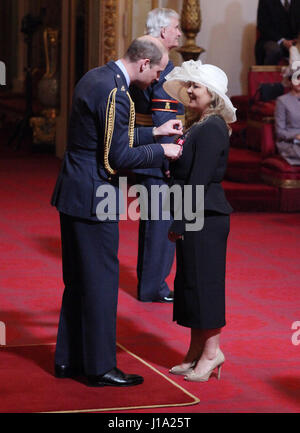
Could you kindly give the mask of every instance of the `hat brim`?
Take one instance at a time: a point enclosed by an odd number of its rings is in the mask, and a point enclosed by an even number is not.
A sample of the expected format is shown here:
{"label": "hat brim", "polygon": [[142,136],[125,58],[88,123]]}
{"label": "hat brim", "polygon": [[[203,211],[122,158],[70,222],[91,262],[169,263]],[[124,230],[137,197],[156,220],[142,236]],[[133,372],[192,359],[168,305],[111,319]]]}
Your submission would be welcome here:
{"label": "hat brim", "polygon": [[[166,92],[172,97],[180,102],[185,106],[188,106],[190,102],[189,96],[187,92],[187,83],[190,81],[184,80],[175,79],[171,79],[164,82],[163,87]],[[233,105],[230,99],[224,94],[219,91],[219,90],[212,86],[207,86],[207,84],[200,81],[196,81],[198,82],[206,87],[210,90],[214,92],[223,99],[225,106],[223,114],[224,120],[228,123],[232,123],[237,120],[236,115],[236,109]]]}

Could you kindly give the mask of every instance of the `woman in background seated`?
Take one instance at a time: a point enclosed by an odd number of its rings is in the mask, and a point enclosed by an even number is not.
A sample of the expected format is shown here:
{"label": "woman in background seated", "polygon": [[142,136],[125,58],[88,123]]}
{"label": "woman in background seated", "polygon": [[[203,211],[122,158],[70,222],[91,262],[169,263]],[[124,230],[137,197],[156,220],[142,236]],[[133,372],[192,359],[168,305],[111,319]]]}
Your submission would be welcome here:
{"label": "woman in background seated", "polygon": [[[228,81],[225,73],[218,67],[191,60],[174,69],[166,78],[164,89],[196,114],[197,120],[179,141],[184,144],[182,156],[178,162],[170,165],[170,169],[175,185],[179,185],[183,193],[182,215],[186,216],[184,212],[186,205],[201,214],[195,186],[204,185],[204,226],[194,231],[196,217],[194,221],[189,221],[185,218],[177,219],[175,215],[169,231],[169,239],[176,242],[176,252],[177,266],[174,284],[174,304],[173,319],[180,325],[191,329],[190,345],[183,362],[170,370],[171,373],[185,375],[185,380],[202,382],[208,380],[214,369],[218,368],[218,379],[225,357],[220,348],[220,338],[221,328],[225,326],[225,275],[227,239],[229,232],[230,214],[232,209],[226,198],[221,184],[226,170],[229,147],[229,129],[227,123],[236,121],[235,109],[226,94]],[[191,186],[193,192],[188,204],[185,196],[186,186]]]}
{"label": "woman in background seated", "polygon": [[289,73],[289,81],[291,89],[289,92],[277,98],[275,112],[275,121],[276,143],[279,154],[291,165],[300,165],[300,68],[298,71]]}

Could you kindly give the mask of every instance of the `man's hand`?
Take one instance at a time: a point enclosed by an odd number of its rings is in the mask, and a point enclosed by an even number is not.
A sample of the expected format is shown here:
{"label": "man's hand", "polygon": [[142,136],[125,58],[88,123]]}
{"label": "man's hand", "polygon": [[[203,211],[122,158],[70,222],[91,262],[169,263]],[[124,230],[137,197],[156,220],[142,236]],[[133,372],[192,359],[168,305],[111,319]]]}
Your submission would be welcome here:
{"label": "man's hand", "polygon": [[297,134],[295,137],[295,139],[300,140],[300,134]]}
{"label": "man's hand", "polygon": [[168,233],[168,238],[171,242],[175,242],[180,239],[183,239],[183,236],[177,233],[170,231]]}
{"label": "man's hand", "polygon": [[181,120],[174,119],[170,119],[170,120],[166,122],[158,127],[153,128],[153,134],[155,137],[160,136],[165,136],[182,135],[183,133],[183,128]]}
{"label": "man's hand", "polygon": [[179,158],[181,156],[182,152],[182,147],[179,145],[171,143],[162,143],[161,146],[163,147],[165,156],[169,159],[171,160],[175,160]]}
{"label": "man's hand", "polygon": [[283,45],[288,51],[290,48],[293,44],[294,40],[290,40],[284,39],[282,42]]}

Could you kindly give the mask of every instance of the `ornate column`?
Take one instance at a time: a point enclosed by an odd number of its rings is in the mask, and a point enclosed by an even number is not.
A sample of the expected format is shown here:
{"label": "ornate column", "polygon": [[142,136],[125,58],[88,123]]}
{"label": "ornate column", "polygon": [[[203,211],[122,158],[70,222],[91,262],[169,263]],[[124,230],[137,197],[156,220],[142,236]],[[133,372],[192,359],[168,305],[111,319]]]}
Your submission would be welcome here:
{"label": "ornate column", "polygon": [[181,15],[181,28],[186,38],[185,44],[177,50],[182,56],[184,61],[191,60],[197,60],[200,54],[205,50],[202,48],[197,46],[195,41],[196,37],[200,30],[202,19],[201,21],[200,0],[184,0]]}
{"label": "ornate column", "polygon": [[42,111],[38,117],[31,117],[30,124],[33,130],[33,144],[48,144],[55,145],[56,123],[59,107],[59,94],[60,88],[59,72],[57,67],[59,48],[58,50],[59,30],[56,28],[48,28],[50,27],[44,29],[43,35],[46,64],[46,71],[38,84],[38,98],[43,107]]}

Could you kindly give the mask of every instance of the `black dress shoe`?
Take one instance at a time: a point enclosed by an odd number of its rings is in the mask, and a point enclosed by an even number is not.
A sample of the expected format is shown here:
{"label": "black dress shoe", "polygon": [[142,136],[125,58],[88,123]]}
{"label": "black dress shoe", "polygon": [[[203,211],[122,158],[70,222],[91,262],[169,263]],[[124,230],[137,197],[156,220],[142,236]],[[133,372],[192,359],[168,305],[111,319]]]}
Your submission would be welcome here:
{"label": "black dress shoe", "polygon": [[174,300],[174,292],[172,291],[170,291],[168,295],[161,298],[156,301],[156,302],[165,303],[172,303]]}
{"label": "black dress shoe", "polygon": [[142,376],[137,375],[133,374],[126,374],[117,368],[113,368],[113,369],[106,373],[102,375],[92,376],[88,376],[88,385],[96,387],[109,386],[116,386],[120,387],[131,386],[137,385],[143,383],[144,380]]}
{"label": "black dress shoe", "polygon": [[79,368],[74,368],[67,365],[63,365],[55,364],[55,377],[60,378],[71,378],[79,376],[83,374],[83,371]]}
{"label": "black dress shoe", "polygon": [[138,299],[139,301],[144,302],[150,303],[150,302],[167,303],[172,303],[174,300],[174,292],[172,291],[170,291],[169,294],[163,297],[153,300],[143,300],[139,298]]}

